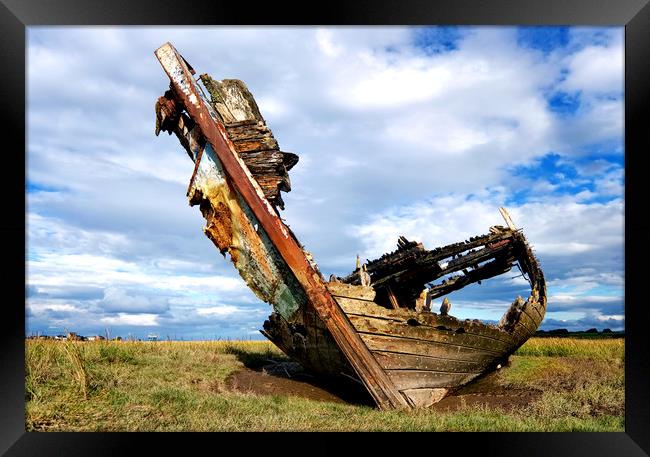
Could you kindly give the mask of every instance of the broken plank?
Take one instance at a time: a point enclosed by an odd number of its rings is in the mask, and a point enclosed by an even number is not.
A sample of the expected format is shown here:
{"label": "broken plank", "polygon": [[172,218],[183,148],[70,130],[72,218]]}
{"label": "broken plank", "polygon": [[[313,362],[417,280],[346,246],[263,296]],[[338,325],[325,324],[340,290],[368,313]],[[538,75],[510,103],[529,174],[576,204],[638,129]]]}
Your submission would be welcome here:
{"label": "broken plank", "polygon": [[517,230],[509,214],[505,208],[501,207],[498,209],[510,230],[515,231]]}

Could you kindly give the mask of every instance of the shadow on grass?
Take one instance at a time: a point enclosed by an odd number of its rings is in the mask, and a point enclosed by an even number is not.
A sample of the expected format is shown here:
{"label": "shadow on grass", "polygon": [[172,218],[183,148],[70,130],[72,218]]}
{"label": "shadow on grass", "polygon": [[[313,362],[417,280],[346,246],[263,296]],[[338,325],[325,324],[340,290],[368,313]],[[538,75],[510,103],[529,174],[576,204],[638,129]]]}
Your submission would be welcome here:
{"label": "shadow on grass", "polygon": [[261,350],[255,350],[248,348],[242,348],[235,345],[228,344],[224,349],[224,353],[235,355],[239,361],[243,363],[245,367],[254,370],[258,370],[270,363],[274,363],[287,362],[291,360],[287,356],[274,353],[271,349]]}
{"label": "shadow on grass", "polygon": [[331,376],[312,375],[308,372],[297,362],[282,354],[277,354],[270,350],[258,351],[240,348],[234,345],[226,347],[225,352],[236,356],[247,369],[231,375],[229,386],[234,389],[264,395],[293,395],[315,400],[340,402],[368,406],[376,405],[364,386],[359,382],[344,376],[335,377]]}

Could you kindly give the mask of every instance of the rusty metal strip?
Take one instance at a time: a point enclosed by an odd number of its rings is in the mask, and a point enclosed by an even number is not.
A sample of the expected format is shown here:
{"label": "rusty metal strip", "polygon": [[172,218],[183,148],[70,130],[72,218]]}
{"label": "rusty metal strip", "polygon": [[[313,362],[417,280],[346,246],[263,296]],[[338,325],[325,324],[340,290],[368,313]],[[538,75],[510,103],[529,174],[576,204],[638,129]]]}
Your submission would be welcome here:
{"label": "rusty metal strip", "polygon": [[380,408],[384,409],[399,408],[408,408],[409,404],[376,360],[355,330],[347,317],[330,294],[318,273],[310,265],[301,248],[289,233],[240,158],[228,136],[224,126],[213,118],[208,105],[204,102],[187,66],[182,57],[170,43],[166,43],[154,52],[170,79],[175,92],[182,102],[189,115],[199,126],[206,140],[211,144],[232,184],[248,204],[262,226],[305,291],[316,311]]}

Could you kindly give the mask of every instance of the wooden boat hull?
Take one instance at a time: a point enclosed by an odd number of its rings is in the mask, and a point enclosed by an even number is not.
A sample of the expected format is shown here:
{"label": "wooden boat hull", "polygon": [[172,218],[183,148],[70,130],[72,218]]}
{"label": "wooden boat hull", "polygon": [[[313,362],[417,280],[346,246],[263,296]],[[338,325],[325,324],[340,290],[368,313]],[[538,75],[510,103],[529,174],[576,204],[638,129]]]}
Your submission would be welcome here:
{"label": "wooden boat hull", "polygon": [[[278,191],[291,189],[286,171],[297,162],[297,156],[279,150],[250,93],[243,83],[232,80],[216,81],[207,78],[211,101],[206,99],[191,76],[193,70],[170,44],[165,44],[155,52],[169,77],[171,89],[156,104],[156,134],[163,130],[175,134],[195,164],[187,194],[190,205],[198,205],[206,221],[204,232],[224,256],[228,254],[241,277],[260,299],[272,305],[274,310],[261,331],[282,350],[317,375],[354,377],[364,385],[379,407],[384,409],[427,406],[439,401],[451,390],[498,366],[536,331],[544,316],[546,308],[546,288],[543,275],[522,234],[514,229],[496,228],[495,243],[491,235],[485,235],[486,247],[465,257],[475,263],[476,280],[499,272],[503,265],[479,267],[478,263],[494,255],[509,259],[515,254],[532,285],[528,300],[516,299],[497,326],[440,315],[427,310],[384,307],[374,287],[325,280],[308,253],[278,216],[276,206],[284,206]],[[433,256],[424,258],[442,273],[446,267],[435,261],[438,251],[431,251]],[[392,271],[383,281],[387,284],[400,275]],[[359,270],[349,281],[363,283]],[[420,262],[421,271],[429,264]],[[475,240],[466,246],[481,244]]]}
{"label": "wooden boat hull", "polygon": [[[524,304],[521,316],[510,332],[497,325],[490,325],[474,320],[460,320],[455,317],[406,309],[390,310],[374,303],[375,292],[373,288],[329,282],[328,288],[380,365],[413,407],[425,407],[434,404],[455,389],[505,364],[509,356],[536,331],[545,313],[545,304],[532,294]],[[315,374],[327,376],[355,376],[353,371],[316,314],[305,312],[303,327],[290,326],[275,312],[265,324],[264,334],[288,355],[298,361],[308,370]]]}

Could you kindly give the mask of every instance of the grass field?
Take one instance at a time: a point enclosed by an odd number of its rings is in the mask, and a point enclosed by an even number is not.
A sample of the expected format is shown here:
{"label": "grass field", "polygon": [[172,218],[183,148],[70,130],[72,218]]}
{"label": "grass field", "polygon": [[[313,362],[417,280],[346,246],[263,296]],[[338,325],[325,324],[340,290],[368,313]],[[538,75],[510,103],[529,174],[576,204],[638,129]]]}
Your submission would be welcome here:
{"label": "grass field", "polygon": [[511,364],[497,371],[494,381],[502,391],[526,389],[537,392],[536,399],[523,407],[510,411],[495,406],[463,405],[452,411],[421,410],[405,411],[382,411],[363,405],[318,401],[287,395],[258,395],[234,391],[227,387],[227,377],[239,370],[260,367],[272,361],[288,360],[275,346],[265,341],[157,342],[81,342],[28,340],[26,348],[26,427],[28,431],[291,431],[295,430],[350,431],[624,431],[624,339],[583,339],[546,337],[531,339],[511,357]]}

